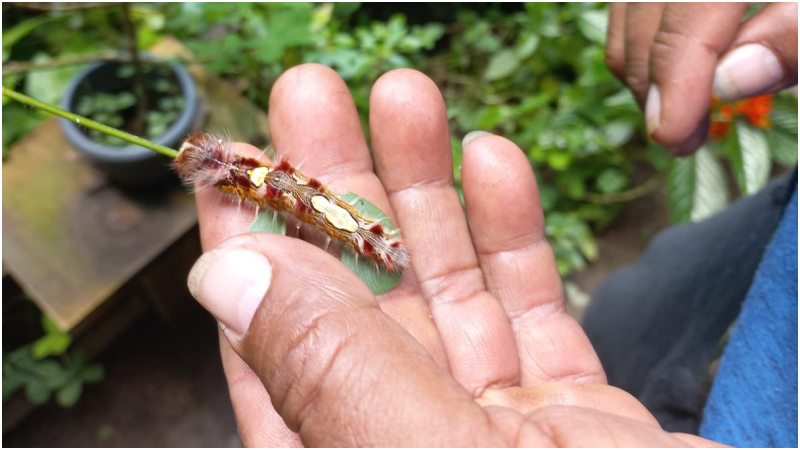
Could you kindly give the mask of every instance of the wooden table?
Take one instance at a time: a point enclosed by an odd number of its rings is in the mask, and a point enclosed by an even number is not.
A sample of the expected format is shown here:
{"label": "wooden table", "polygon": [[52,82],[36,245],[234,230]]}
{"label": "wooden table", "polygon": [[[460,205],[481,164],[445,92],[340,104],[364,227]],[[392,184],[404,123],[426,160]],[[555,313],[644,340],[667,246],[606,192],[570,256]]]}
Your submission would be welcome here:
{"label": "wooden table", "polygon": [[[3,162],[3,272],[13,278],[39,308],[65,330],[69,330],[90,355],[101,351],[150,305],[168,318],[173,307],[169,302],[176,297],[186,297],[186,278],[189,268],[200,252],[197,234],[197,218],[192,195],[178,183],[166,184],[144,192],[126,192],[109,183],[101,172],[72,148],[63,135],[56,119],[49,119],[12,147],[8,160]],[[230,85],[190,63],[188,68],[196,82],[203,107],[198,127],[211,127],[228,130],[235,139],[262,145],[268,140],[266,115],[240,95]],[[166,39],[149,51],[160,56],[179,56],[189,61],[192,57],[176,40]],[[4,432],[17,421],[12,418],[24,416],[12,401],[4,404]]]}
{"label": "wooden table", "polygon": [[[126,192],[109,183],[102,174],[68,144],[61,131],[57,119],[50,119],[14,146],[7,161],[3,163],[3,250],[4,270],[19,282],[34,302],[65,330],[72,330],[124,285],[197,224],[192,195],[177,183],[166,184],[145,192]],[[267,132],[265,115],[236,93],[228,85],[197,67],[190,67],[207,112],[207,126],[229,130],[237,140],[264,141]],[[165,40],[151,51],[164,57],[187,53],[177,41]],[[182,285],[185,280],[174,280]]]}

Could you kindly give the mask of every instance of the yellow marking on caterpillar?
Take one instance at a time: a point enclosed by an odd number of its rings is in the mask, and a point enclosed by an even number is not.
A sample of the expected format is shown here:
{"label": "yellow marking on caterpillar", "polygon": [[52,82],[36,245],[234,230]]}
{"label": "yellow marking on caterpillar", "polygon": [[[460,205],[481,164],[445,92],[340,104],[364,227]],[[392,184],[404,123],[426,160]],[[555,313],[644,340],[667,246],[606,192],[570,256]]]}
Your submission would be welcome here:
{"label": "yellow marking on caterpillar", "polygon": [[270,171],[270,169],[266,167],[258,167],[247,171],[247,173],[251,182],[255,187],[259,187],[263,185],[266,177]]}
{"label": "yellow marking on caterpillar", "polygon": [[292,178],[300,185],[304,186],[308,184],[308,179],[296,173],[294,173],[293,175],[292,173]]}
{"label": "yellow marking on caterpillar", "polygon": [[318,195],[311,198],[312,207],[317,211],[323,214],[326,220],[337,229],[349,232],[355,232],[358,228],[358,224],[349,212],[343,208],[330,201],[325,197],[321,195]]}

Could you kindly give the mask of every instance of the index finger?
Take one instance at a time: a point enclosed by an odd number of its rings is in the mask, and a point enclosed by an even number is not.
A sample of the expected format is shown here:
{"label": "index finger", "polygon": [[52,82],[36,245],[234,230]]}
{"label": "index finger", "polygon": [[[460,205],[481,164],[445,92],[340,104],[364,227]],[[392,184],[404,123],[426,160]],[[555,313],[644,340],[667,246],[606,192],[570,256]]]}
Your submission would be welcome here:
{"label": "index finger", "polygon": [[701,145],[707,134],[709,109],[714,72],[720,55],[730,46],[736,36],[741,18],[748,5],[723,3],[714,4],[698,3],[668,4],[661,19],[660,30],[656,33],[650,55],[650,86],[647,97],[646,114],[648,133],[660,144],[678,154],[684,154],[694,151]]}
{"label": "index finger", "polygon": [[[242,204],[225,195],[213,188],[209,187],[195,192],[195,199],[197,208],[202,248],[206,251],[214,248],[227,238],[248,232],[249,227],[255,217],[255,211],[251,206]],[[245,143],[231,143],[229,148],[233,153],[252,158],[265,162],[270,162],[260,149]]]}
{"label": "index finger", "polygon": [[[249,446],[266,446],[295,447],[299,446],[299,438],[287,428],[283,421],[271,407],[271,400],[258,377],[233,350],[230,343],[220,334],[220,353],[234,413],[242,441]],[[255,216],[255,212],[253,208],[239,204],[211,187],[195,192],[202,248],[207,251],[216,247],[226,239],[247,232]],[[230,143],[230,149],[233,153],[265,162],[270,162],[260,149],[244,143]]]}
{"label": "index finger", "polygon": [[390,196],[414,257],[413,269],[419,281],[419,289],[427,301],[446,350],[452,373],[469,390],[476,394],[489,385],[507,386],[516,383],[519,377],[519,367],[514,340],[509,321],[499,301],[487,292],[459,197],[453,185],[453,167],[446,111],[441,93],[431,79],[419,72],[407,69],[399,69],[383,75],[376,83],[371,94],[370,126],[378,171]]}

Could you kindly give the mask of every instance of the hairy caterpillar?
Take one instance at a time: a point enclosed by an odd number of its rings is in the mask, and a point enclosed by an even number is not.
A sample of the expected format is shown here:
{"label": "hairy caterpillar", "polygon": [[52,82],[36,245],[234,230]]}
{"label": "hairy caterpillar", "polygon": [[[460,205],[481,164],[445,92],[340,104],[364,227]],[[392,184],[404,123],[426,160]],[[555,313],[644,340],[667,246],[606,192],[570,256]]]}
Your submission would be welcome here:
{"label": "hairy caterpillar", "polygon": [[391,231],[378,221],[365,216],[352,205],[330,191],[318,180],[305,176],[284,160],[275,166],[233,153],[225,141],[206,133],[199,133],[189,137],[182,145],[174,164],[174,169],[185,183],[201,188],[211,186],[259,208],[269,207],[276,211],[289,215],[304,223],[310,224],[355,253],[365,256],[390,272],[400,271],[409,265],[409,254],[396,231]]}

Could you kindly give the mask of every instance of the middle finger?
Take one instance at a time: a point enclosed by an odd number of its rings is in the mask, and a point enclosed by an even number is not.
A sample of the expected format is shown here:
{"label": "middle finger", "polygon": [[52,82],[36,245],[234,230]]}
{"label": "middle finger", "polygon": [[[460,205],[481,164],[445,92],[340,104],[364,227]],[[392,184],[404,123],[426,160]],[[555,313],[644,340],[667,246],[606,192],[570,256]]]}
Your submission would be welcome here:
{"label": "middle finger", "polygon": [[518,382],[519,366],[514,339],[508,319],[501,304],[487,292],[458,195],[453,185],[453,172],[449,133],[444,103],[439,90],[431,80],[419,72],[401,69],[385,74],[373,87],[370,106],[370,127],[378,172],[388,193],[412,255],[412,266],[417,277],[420,290],[427,300],[446,350],[451,370],[455,378],[474,394],[491,385],[506,385]]}

